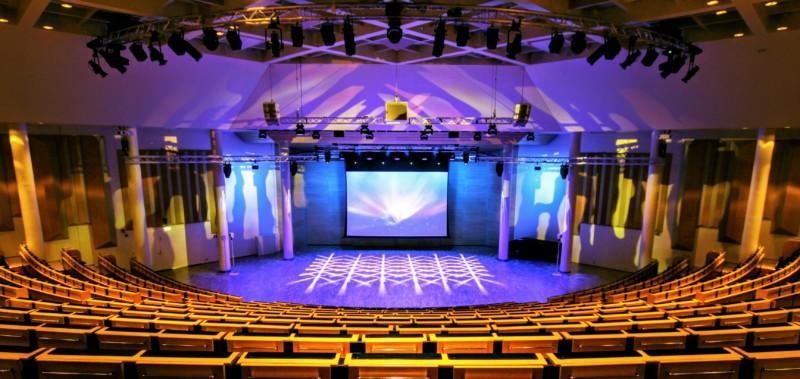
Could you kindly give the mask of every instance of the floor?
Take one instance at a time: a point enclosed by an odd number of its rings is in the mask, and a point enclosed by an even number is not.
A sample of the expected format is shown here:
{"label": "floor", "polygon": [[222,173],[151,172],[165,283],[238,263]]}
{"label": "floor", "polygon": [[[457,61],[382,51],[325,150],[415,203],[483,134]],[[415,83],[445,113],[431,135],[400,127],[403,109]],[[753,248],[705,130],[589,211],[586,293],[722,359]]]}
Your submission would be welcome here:
{"label": "floor", "polygon": [[357,250],[328,247],[320,247],[298,252],[293,260],[282,260],[278,255],[239,258],[230,273],[218,273],[216,263],[164,271],[164,275],[204,288],[243,296],[246,300],[281,301],[312,304],[362,307],[434,307],[468,305],[504,302],[546,301],[547,297],[590,287],[617,279],[627,273],[593,266],[575,265],[571,274],[559,274],[554,263],[514,260],[502,262],[496,259],[495,250],[487,248],[460,248],[449,250]]}

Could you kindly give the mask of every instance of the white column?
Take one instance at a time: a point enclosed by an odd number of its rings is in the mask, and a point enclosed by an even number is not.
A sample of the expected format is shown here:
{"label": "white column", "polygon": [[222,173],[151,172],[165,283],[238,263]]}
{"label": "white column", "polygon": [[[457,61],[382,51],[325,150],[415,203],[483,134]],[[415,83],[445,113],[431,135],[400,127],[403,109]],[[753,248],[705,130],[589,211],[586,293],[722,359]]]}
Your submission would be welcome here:
{"label": "white column", "polygon": [[[512,166],[504,163],[501,178],[501,187],[499,217],[498,255],[499,260],[504,261],[508,260],[509,256],[510,228],[510,216],[511,200]],[[503,151],[503,157],[511,157],[513,146],[505,145]]]}
{"label": "white column", "polygon": [[[565,223],[561,237],[561,246],[559,266],[559,271],[563,273],[570,273],[570,266],[573,242],[573,236],[575,220],[576,189],[575,188],[577,175],[575,166],[570,166],[568,172],[566,185],[567,207],[564,221]],[[580,155],[581,133],[577,132],[570,134],[570,151],[569,155],[570,159],[574,159]]]}
{"label": "white column", "polygon": [[775,141],[775,134],[774,130],[768,129],[759,129],[751,180],[739,254],[739,261],[741,261],[754,252],[759,247],[759,239],[765,204],[767,193],[770,170]]}
{"label": "white column", "polygon": [[645,196],[643,207],[643,218],[640,241],[638,261],[638,268],[642,268],[652,261],[654,239],[660,183],[660,175],[658,169],[658,162],[659,160],[658,151],[660,132],[654,129],[651,134],[649,162]]}
{"label": "white column", "polygon": [[27,125],[21,123],[9,126],[9,138],[15,173],[18,194],[24,230],[25,244],[34,254],[41,258],[45,258],[44,241],[39,210],[29,145]]}
{"label": "white column", "polygon": [[[225,188],[225,178],[222,164],[218,164],[213,167],[216,211],[217,244],[219,259],[219,272],[227,272],[231,270],[231,258],[230,241],[228,227]],[[219,131],[212,129],[210,133],[212,152],[213,155],[222,156],[221,142],[219,136]]]}
{"label": "white column", "polygon": [[[141,165],[138,163],[126,163],[127,173],[127,186],[129,206],[131,213],[133,238],[134,244],[134,255],[137,261],[146,265],[152,268],[152,257],[147,232],[146,210],[145,206]],[[128,144],[128,155],[131,157],[139,157],[138,134],[136,128],[126,128],[127,135],[122,138],[127,138]]]}
{"label": "white column", "polygon": [[[283,259],[290,260],[294,258],[294,243],[292,217],[292,176],[290,170],[290,161],[279,162],[280,176],[282,214],[282,236],[281,234],[282,243]],[[288,146],[281,146],[281,155],[288,155]]]}

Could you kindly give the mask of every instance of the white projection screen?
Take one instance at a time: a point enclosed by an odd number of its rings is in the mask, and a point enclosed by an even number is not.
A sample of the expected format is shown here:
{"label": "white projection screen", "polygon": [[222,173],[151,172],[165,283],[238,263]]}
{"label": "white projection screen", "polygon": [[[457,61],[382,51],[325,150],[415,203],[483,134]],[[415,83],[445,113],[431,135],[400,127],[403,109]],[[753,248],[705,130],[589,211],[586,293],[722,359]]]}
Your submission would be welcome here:
{"label": "white projection screen", "polygon": [[447,202],[448,172],[438,171],[346,171],[347,205],[346,233],[348,237],[447,237]]}

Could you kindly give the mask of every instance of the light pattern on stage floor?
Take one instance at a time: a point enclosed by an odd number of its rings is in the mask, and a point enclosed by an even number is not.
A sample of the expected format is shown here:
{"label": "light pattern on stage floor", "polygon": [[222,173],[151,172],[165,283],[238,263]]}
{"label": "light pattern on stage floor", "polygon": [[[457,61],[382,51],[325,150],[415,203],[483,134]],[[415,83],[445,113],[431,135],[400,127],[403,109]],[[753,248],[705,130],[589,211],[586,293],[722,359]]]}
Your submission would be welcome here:
{"label": "light pattern on stage floor", "polygon": [[338,255],[331,253],[327,255],[318,255],[308,267],[290,285],[307,284],[305,291],[308,295],[318,288],[329,286],[339,286],[338,295],[345,295],[349,287],[375,287],[380,295],[385,295],[388,287],[396,288],[401,287],[412,289],[418,296],[431,289],[450,294],[453,289],[472,286],[483,294],[488,294],[487,286],[505,286],[500,282],[495,280],[493,276],[475,256],[461,254],[455,255],[377,254]]}

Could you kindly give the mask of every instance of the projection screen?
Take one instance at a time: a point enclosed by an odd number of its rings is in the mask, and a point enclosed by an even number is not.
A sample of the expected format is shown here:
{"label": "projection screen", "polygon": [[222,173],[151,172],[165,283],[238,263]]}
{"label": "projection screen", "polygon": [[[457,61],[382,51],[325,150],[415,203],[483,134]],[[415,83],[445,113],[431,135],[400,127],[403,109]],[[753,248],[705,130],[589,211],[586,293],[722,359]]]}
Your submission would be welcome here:
{"label": "projection screen", "polygon": [[439,171],[346,171],[347,201],[347,212],[346,235],[352,237],[447,237],[447,189],[448,173]]}

